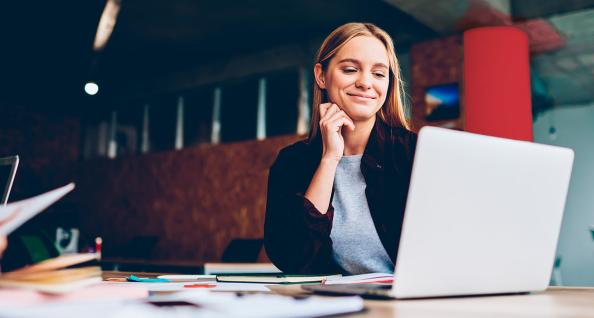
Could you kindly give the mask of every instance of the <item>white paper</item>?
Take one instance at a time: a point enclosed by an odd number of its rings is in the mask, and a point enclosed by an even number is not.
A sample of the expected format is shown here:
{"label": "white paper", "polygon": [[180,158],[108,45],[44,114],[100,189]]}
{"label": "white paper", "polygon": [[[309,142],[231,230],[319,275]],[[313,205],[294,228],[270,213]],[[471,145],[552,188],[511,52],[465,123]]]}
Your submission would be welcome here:
{"label": "white paper", "polygon": [[393,281],[394,274],[381,273],[368,273],[370,274],[350,275],[351,276],[333,277],[330,278],[324,283],[328,285],[335,284],[347,284],[370,283],[376,283],[379,281]]}
{"label": "white paper", "polygon": [[33,306],[23,307],[6,307],[0,308],[0,318],[36,318],[59,317],[110,318],[133,318],[137,317],[148,318],[166,317],[171,318],[233,318],[237,317],[254,318],[283,318],[312,317],[343,314],[360,311],[364,308],[362,299],[358,297],[320,297],[314,296],[303,299],[297,299],[287,296],[261,294],[238,296],[232,293],[213,293],[204,291],[183,292],[150,297],[149,301],[157,302],[183,301],[197,306],[157,307],[143,300],[125,301],[105,301],[55,302]]}
{"label": "white paper", "polygon": [[[210,282],[104,282],[107,284],[114,284],[121,285],[125,284],[137,286],[141,286],[151,292],[176,291],[201,290],[233,292],[270,292],[270,290],[265,284],[245,283],[232,283]],[[187,285],[191,285],[193,284],[215,284],[215,287],[205,288],[196,288],[184,287]]]}
{"label": "white paper", "polygon": [[226,283],[218,282],[216,287],[209,289],[211,291],[239,292],[270,292],[270,290],[265,284],[251,283]]}
{"label": "white paper", "polygon": [[105,284],[122,285],[129,285],[140,286],[146,289],[151,292],[172,291],[181,291],[185,289],[184,285],[193,284],[186,282],[104,282]]}
{"label": "white paper", "polygon": [[31,198],[20,201],[10,203],[4,206],[0,206],[0,235],[6,236],[11,233],[27,221],[44,210],[52,204],[74,189],[74,183],[70,183],[70,184]]}
{"label": "white paper", "polygon": [[149,298],[154,302],[165,301],[183,301],[197,305],[201,308],[215,317],[252,317],[256,318],[279,317],[312,317],[343,314],[360,311],[364,308],[362,299],[358,296],[346,297],[326,297],[312,296],[301,299],[296,299],[292,297],[272,294],[259,294],[238,296],[232,293],[214,293],[204,290],[198,291],[188,291],[153,297]]}

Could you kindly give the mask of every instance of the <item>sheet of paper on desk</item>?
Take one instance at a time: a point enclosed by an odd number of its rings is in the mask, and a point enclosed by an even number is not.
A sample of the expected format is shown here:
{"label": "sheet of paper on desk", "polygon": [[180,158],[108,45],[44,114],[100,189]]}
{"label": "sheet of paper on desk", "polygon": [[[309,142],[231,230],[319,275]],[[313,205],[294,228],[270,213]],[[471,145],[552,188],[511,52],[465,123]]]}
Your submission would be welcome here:
{"label": "sheet of paper on desk", "polygon": [[177,291],[184,290],[184,285],[187,285],[188,283],[179,282],[163,283],[159,283],[127,282],[104,282],[104,284],[120,286],[140,286],[144,288],[150,292],[161,291]]}
{"label": "sheet of paper on desk", "polygon": [[70,183],[70,184],[31,198],[24,200],[10,203],[4,206],[0,206],[0,235],[6,236],[30,219],[47,208],[52,204],[74,189],[74,183]]}
{"label": "sheet of paper on desk", "polygon": [[336,277],[331,277],[324,283],[329,285],[332,284],[380,284],[393,283],[394,274],[380,273],[367,273],[369,274],[352,275],[348,276]]}
{"label": "sheet of paper on desk", "polygon": [[[156,283],[128,282],[104,282],[104,284],[111,284],[123,286],[127,285],[140,286],[144,287],[150,292],[180,291],[191,289],[193,284],[194,283],[184,282]],[[243,283],[219,283],[218,282],[215,287],[208,288],[208,290],[214,291],[237,292],[269,292],[270,290],[265,284]]]}
{"label": "sheet of paper on desk", "polygon": [[181,318],[190,317],[194,318],[213,317],[210,313],[201,310],[195,306],[167,307],[159,307],[140,301],[114,301],[83,302],[71,303],[51,303],[42,305],[17,308],[0,308],[0,317],[5,318],[43,318],[54,317],[58,318],[67,317],[100,318],[125,318],[132,317],[153,318],[162,317]]}
{"label": "sheet of paper on desk", "polygon": [[224,283],[218,282],[216,287],[209,290],[214,291],[238,292],[270,292],[270,290],[265,284],[249,283]]}
{"label": "sheet of paper on desk", "polygon": [[232,293],[214,293],[204,290],[200,291],[188,291],[161,296],[151,297],[150,300],[156,303],[163,302],[182,301],[195,304],[207,312],[212,313],[216,318],[219,315],[225,317],[256,317],[260,318],[273,317],[314,317],[345,314],[360,311],[364,308],[362,299],[359,297],[322,297],[314,296],[297,299],[293,297],[270,294],[259,294],[238,296]]}
{"label": "sheet of paper on desk", "polygon": [[3,308],[27,307],[53,303],[66,303],[89,302],[99,301],[141,299],[148,297],[149,293],[146,289],[140,286],[119,286],[103,282],[95,285],[83,288],[71,293],[57,295],[38,292],[32,290],[18,289],[0,288],[0,317],[4,317],[2,313]]}
{"label": "sheet of paper on desk", "polygon": [[247,295],[239,297],[234,294],[224,293],[213,293],[205,291],[193,291],[149,298],[150,303],[146,300],[136,300],[132,301],[122,300],[65,303],[61,302],[26,307],[0,308],[0,318],[22,318],[73,317],[96,318],[119,318],[136,317],[151,318],[155,317],[190,318],[232,318],[236,317],[257,318],[281,318],[314,317],[343,314],[360,311],[364,308],[362,299],[358,297],[343,297],[339,298],[323,297],[312,297],[297,300],[292,297],[276,295]]}

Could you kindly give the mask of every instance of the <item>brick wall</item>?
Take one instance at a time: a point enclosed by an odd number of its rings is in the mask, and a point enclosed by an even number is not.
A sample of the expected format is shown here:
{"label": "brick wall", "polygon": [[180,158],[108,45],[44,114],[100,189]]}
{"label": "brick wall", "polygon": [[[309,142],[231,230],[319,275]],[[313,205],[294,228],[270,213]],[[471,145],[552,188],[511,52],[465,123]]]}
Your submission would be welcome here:
{"label": "brick wall", "polygon": [[20,158],[20,164],[14,184],[11,199],[26,197],[47,189],[53,186],[45,176],[53,174],[57,170],[61,170],[76,164],[79,158],[80,130],[80,120],[76,117],[59,114],[51,114],[51,111],[46,112],[30,109],[24,106],[5,103],[0,103],[0,157],[18,154]]}
{"label": "brick wall", "polygon": [[262,238],[265,210],[268,169],[272,164],[279,149],[297,140],[299,136],[285,136],[261,140],[219,145],[206,145],[180,150],[111,160],[107,159],[88,161],[81,164],[76,174],[77,192],[70,197],[78,212],[83,231],[89,236],[101,235],[105,243],[105,255],[117,257],[135,255],[137,251],[125,249],[143,248],[128,245],[133,241],[149,243],[156,239],[156,246],[149,255],[151,259],[183,261],[219,261],[225,247],[234,238]]}
{"label": "brick wall", "polygon": [[[57,226],[81,228],[83,246],[97,236],[103,236],[105,244],[104,255],[122,257],[138,256],[148,251],[150,259],[199,262],[220,260],[223,251],[232,238],[262,238],[263,234],[268,170],[274,160],[279,149],[301,138],[297,136],[276,137],[264,140],[218,145],[203,145],[180,150],[110,159],[79,161],[80,137],[80,120],[74,117],[48,114],[13,105],[1,105],[0,110],[0,156],[20,154],[21,163],[15,182],[11,200],[30,196],[73,181],[78,185],[73,192],[28,223],[25,227],[43,229],[51,238]],[[153,250],[138,251],[142,246],[130,244],[135,241],[141,245],[152,239],[156,243]]]}

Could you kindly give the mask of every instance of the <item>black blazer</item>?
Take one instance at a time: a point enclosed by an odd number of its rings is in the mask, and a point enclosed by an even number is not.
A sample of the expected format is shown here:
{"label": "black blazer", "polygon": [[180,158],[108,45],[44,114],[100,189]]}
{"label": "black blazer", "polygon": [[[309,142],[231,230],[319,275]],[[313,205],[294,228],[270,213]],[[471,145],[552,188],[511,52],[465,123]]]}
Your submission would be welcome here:
{"label": "black blazer", "polygon": [[[334,211],[331,202],[326,214],[320,213],[304,195],[321,160],[322,141],[319,133],[312,142],[300,141],[281,150],[269,172],[264,242],[267,254],[273,263],[284,272],[305,274],[340,273],[345,271],[333,260],[330,235]],[[378,118],[372,131],[361,161],[361,170],[367,185],[365,192],[371,215],[381,242],[391,258],[395,263],[408,190],[417,135],[403,128],[397,127],[390,127]]]}

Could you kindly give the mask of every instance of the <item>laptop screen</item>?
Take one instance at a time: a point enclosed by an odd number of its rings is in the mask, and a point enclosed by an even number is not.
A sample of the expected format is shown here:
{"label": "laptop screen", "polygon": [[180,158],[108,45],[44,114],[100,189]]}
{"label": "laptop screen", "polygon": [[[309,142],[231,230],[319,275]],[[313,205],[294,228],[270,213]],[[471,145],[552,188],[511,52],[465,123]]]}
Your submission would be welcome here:
{"label": "laptop screen", "polygon": [[0,205],[3,205],[7,203],[10,192],[18,164],[18,156],[13,156],[15,157],[0,158]]}

